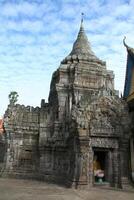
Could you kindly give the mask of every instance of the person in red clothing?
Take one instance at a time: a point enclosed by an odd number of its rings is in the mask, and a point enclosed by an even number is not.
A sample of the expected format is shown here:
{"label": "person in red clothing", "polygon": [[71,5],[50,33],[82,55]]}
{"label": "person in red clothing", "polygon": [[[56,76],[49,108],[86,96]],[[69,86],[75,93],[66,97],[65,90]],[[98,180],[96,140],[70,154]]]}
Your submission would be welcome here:
{"label": "person in red clothing", "polygon": [[94,157],[93,164],[93,168],[94,172],[95,182],[102,182],[102,180],[104,177],[104,170],[101,169],[101,166],[99,161],[98,160],[96,154]]}

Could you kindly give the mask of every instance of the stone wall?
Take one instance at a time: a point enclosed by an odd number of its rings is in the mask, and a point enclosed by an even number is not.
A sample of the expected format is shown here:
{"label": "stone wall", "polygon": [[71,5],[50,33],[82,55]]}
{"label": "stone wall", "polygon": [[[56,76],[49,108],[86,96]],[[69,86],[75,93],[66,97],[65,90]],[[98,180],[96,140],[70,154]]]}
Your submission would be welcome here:
{"label": "stone wall", "polygon": [[70,139],[68,138],[65,142],[61,136],[63,134],[58,134],[59,126],[60,123],[54,124],[51,117],[50,106],[42,100],[41,104],[41,108],[35,108],[28,106],[19,105],[9,106],[5,114],[4,119],[4,124],[6,137],[3,141],[7,144],[6,152],[2,149],[4,156],[1,160],[2,165],[4,164],[5,167],[1,175],[4,176],[22,178],[26,178],[42,180],[59,183],[65,184],[69,186],[74,178],[74,167],[75,163],[74,146],[74,138]]}
{"label": "stone wall", "polygon": [[6,152],[6,168],[4,172],[4,175],[14,176],[27,177],[31,178],[36,177],[38,171],[39,159],[39,151],[38,147],[39,141],[39,108],[27,107],[23,106],[17,104],[17,105],[13,106],[9,106],[5,114],[4,121],[4,125],[6,132],[7,151]]}

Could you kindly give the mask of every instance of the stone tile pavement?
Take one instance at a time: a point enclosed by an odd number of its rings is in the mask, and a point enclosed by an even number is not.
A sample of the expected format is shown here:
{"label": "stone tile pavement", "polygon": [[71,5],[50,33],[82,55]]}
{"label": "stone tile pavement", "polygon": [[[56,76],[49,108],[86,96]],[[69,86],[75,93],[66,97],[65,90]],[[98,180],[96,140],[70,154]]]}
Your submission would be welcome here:
{"label": "stone tile pavement", "polygon": [[115,190],[106,188],[94,187],[89,190],[80,190],[70,189],[59,186],[53,184],[49,184],[42,182],[26,180],[10,179],[6,179],[0,178],[0,200],[134,200],[134,190],[125,191],[123,190]]}

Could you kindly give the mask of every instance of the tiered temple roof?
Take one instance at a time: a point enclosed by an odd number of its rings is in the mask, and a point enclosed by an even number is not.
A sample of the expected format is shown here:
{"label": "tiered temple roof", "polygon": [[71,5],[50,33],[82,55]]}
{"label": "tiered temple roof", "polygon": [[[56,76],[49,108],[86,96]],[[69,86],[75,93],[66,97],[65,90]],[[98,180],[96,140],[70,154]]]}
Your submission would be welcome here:
{"label": "tiered temple roof", "polygon": [[79,30],[75,43],[74,41],[73,47],[71,52],[62,62],[62,63],[66,63],[76,61],[83,60],[87,61],[91,61],[93,60],[98,62],[102,62],[94,53],[91,48],[90,42],[89,42],[84,29],[83,23],[83,19],[82,18],[80,26],[80,30]]}

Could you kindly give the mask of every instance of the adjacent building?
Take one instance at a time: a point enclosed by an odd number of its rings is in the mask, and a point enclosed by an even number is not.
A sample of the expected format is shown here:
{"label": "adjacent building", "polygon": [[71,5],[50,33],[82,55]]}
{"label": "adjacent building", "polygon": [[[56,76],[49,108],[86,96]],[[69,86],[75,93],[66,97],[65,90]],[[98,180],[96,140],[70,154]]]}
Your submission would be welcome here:
{"label": "adjacent building", "polygon": [[125,43],[125,38],[124,40],[124,44],[126,48],[127,52],[127,59],[126,70],[126,74],[124,90],[124,98],[127,102],[129,107],[129,111],[131,118],[131,130],[130,147],[130,152],[131,156],[130,160],[131,176],[131,177],[134,182],[134,49],[130,47]]}

